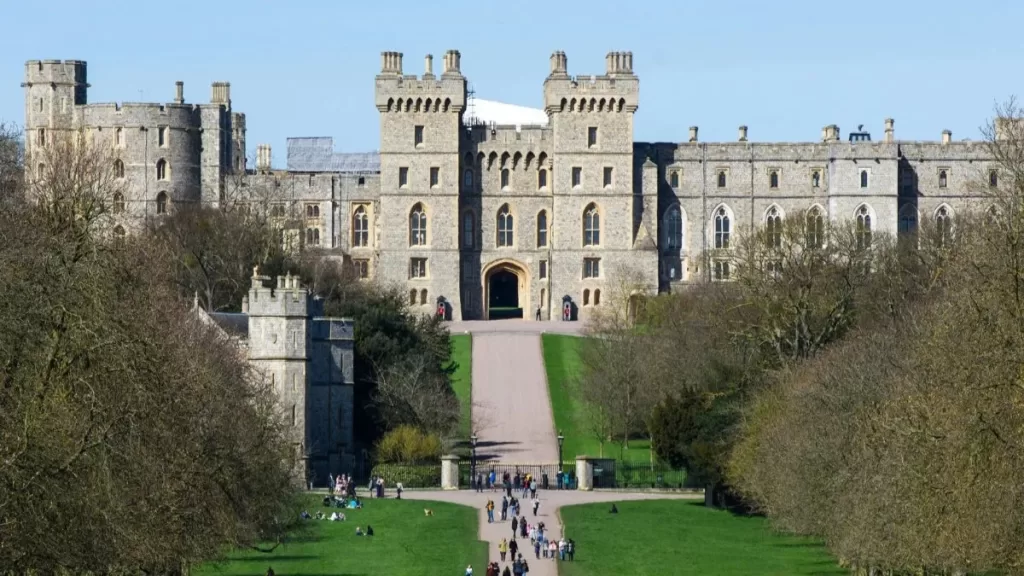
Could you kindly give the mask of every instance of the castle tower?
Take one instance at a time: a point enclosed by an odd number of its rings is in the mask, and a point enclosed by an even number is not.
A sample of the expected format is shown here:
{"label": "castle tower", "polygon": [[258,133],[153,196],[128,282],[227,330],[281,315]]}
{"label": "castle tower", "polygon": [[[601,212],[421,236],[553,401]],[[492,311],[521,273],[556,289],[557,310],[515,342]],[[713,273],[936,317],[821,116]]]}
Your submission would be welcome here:
{"label": "castle tower", "polygon": [[[553,133],[553,203],[554,229],[562,231],[553,241],[559,256],[551,264],[551,286],[578,286],[582,277],[584,294],[597,291],[618,266],[633,264],[645,270],[657,270],[657,252],[653,250],[657,237],[657,216],[644,219],[644,210],[656,211],[656,202],[644,202],[642,186],[634,193],[633,123],[639,96],[639,80],[633,71],[632,52],[611,52],[605,57],[605,74],[569,76],[567,55],[559,50],[551,55],[549,75],[544,82],[544,104]],[[587,237],[584,219],[592,213],[597,213],[600,236]],[[635,246],[651,252],[636,253]],[[584,270],[589,261],[591,270]],[[652,280],[656,286],[656,272]]]}
{"label": "castle tower", "polygon": [[[460,70],[461,56],[458,51],[450,50],[443,55],[441,77],[434,76],[432,57],[425,58],[426,70],[422,77],[403,74],[403,54],[396,52],[383,52],[381,72],[376,77],[375,102],[380,115],[381,138],[380,149],[380,220],[381,248],[379,266],[380,276],[385,280],[404,284],[416,309],[425,313],[433,310],[438,297],[445,297],[457,317],[461,309],[459,290],[460,269],[458,243],[459,177],[459,155],[460,135],[467,94],[467,83]],[[412,220],[414,212],[417,219],[414,231]]]}
{"label": "castle tower", "polygon": [[225,176],[233,170],[233,161],[232,156],[237,147],[235,143],[241,139],[240,145],[244,146],[244,124],[240,134],[233,129],[233,121],[237,115],[232,113],[229,82],[212,82],[211,87],[210,103],[200,105],[202,155],[200,164],[201,182],[201,201],[204,205],[219,206],[224,199],[225,185]]}
{"label": "castle tower", "polygon": [[32,147],[46,141],[48,131],[73,129],[75,125],[75,106],[87,104],[87,62],[78,60],[29,60],[25,66],[25,80],[21,85],[25,90],[26,113],[25,118],[25,130],[26,152],[31,152]]}
{"label": "castle tower", "polygon": [[249,350],[250,361],[270,379],[277,394],[283,412],[285,425],[290,427],[296,456],[297,473],[304,482],[309,469],[308,457],[311,443],[307,423],[308,405],[307,398],[308,368],[312,338],[309,326],[312,298],[307,290],[299,286],[297,277],[279,276],[274,286],[268,287],[263,283],[271,279],[254,274],[248,296]]}

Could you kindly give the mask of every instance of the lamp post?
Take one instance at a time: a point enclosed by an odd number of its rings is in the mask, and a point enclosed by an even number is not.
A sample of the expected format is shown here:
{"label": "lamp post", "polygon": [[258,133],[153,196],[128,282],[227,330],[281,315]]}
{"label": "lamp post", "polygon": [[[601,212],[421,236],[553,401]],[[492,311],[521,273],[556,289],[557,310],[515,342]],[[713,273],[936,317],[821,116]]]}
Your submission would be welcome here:
{"label": "lamp post", "polygon": [[474,434],[470,437],[471,447],[471,476],[470,483],[471,487],[475,486],[476,480],[476,448],[478,437]]}
{"label": "lamp post", "polygon": [[560,488],[563,486],[563,479],[562,481],[563,471],[562,465],[563,459],[563,454],[562,449],[563,447],[564,437],[560,430],[557,437],[558,449],[558,473],[559,475],[557,483]]}

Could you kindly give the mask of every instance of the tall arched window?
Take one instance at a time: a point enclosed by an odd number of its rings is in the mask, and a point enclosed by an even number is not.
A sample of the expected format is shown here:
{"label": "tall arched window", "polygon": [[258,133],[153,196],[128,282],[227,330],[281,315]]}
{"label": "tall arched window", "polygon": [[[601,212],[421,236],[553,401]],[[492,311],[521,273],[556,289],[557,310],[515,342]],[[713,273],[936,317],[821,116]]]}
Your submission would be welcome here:
{"label": "tall arched window", "polygon": [[354,212],[352,218],[352,235],[353,233],[352,243],[353,247],[367,247],[369,235],[368,216],[365,207],[359,206]]}
{"label": "tall arched window", "polygon": [[416,305],[417,301],[417,290],[415,289],[411,289],[409,295],[409,304],[412,305]]}
{"label": "tall arched window", "polygon": [[497,246],[502,247],[510,247],[514,245],[514,219],[508,205],[506,204],[499,209],[497,216]]}
{"label": "tall arched window", "polygon": [[717,186],[720,188],[725,188],[727,183],[727,177],[725,171],[719,171],[717,177]]}
{"label": "tall arched window", "polygon": [[806,223],[807,227],[806,234],[806,243],[809,248],[821,248],[824,244],[824,218],[821,209],[815,206],[808,210],[806,217]]}
{"label": "tall arched window", "polygon": [[468,168],[464,170],[463,186],[466,190],[470,190],[473,186],[474,181],[473,170]]}
{"label": "tall arched window", "polygon": [[939,173],[938,182],[939,188],[947,188],[947,170],[940,170]]}
{"label": "tall arched window", "polygon": [[594,290],[593,299],[593,304],[596,306],[600,305],[601,293],[600,289],[596,289]]}
{"label": "tall arched window", "polygon": [[899,211],[898,230],[898,235],[912,235],[916,232],[917,226],[917,211],[911,206],[905,206]]}
{"label": "tall arched window", "polygon": [[168,210],[168,197],[166,192],[161,191],[156,198],[156,210],[157,214],[166,214]]}
{"label": "tall arched window", "polygon": [[589,204],[584,212],[583,224],[584,238],[584,246],[600,246],[600,214],[595,204]]}
{"label": "tall arched window", "polygon": [[510,170],[506,168],[501,170],[500,177],[500,184],[502,189],[507,189],[510,184]]}
{"label": "tall arched window", "polygon": [[679,175],[678,171],[672,171],[670,174],[670,186],[673,188],[679,188]]}
{"label": "tall arched window", "polygon": [[543,248],[548,246],[548,227],[546,211],[542,210],[537,217],[537,231],[536,242],[538,248]]}
{"label": "tall arched window", "polygon": [[409,237],[410,246],[425,246],[427,243],[427,216],[422,205],[417,203],[410,214],[409,225]]}
{"label": "tall arched window", "polygon": [[821,173],[815,169],[812,174],[812,188],[819,188],[821,179]]}
{"label": "tall arched window", "polygon": [[547,178],[548,174],[547,169],[542,168],[538,172],[538,189],[542,189],[542,190],[547,188]]}
{"label": "tall arched window", "polygon": [[936,212],[935,218],[937,231],[937,241],[939,246],[945,246],[949,239],[951,230],[951,214],[946,206],[941,206]]}
{"label": "tall arched window", "polygon": [[167,161],[163,159],[159,159],[156,164],[156,176],[157,180],[166,180],[168,176],[168,165]]}
{"label": "tall arched window", "polygon": [[320,244],[320,232],[318,228],[308,228],[306,231],[306,244],[312,246],[316,246]]}
{"label": "tall arched window", "polygon": [[857,225],[857,240],[858,248],[865,249],[871,245],[872,227],[871,216],[867,206],[861,206],[858,210],[856,215]]}
{"label": "tall arched window", "polygon": [[428,296],[428,292],[425,288],[420,290],[420,304],[423,305],[427,304]]}
{"label": "tall arched window", "polygon": [[867,170],[862,170],[860,173],[860,188],[867,188],[869,181],[869,175]]}
{"label": "tall arched window", "polygon": [[125,200],[123,195],[119,192],[114,194],[113,198],[112,207],[114,213],[117,214],[123,213],[125,209]]}
{"label": "tall arched window", "polygon": [[125,174],[125,168],[123,162],[119,159],[114,160],[114,176],[117,178],[124,178]]}
{"label": "tall arched window", "polygon": [[769,248],[780,248],[782,241],[782,218],[777,207],[773,206],[768,210],[766,217],[766,242]]}
{"label": "tall arched window", "polygon": [[720,207],[715,214],[715,226],[714,247],[717,249],[725,249],[729,248],[729,242],[731,231],[731,224],[729,215],[727,211],[724,207]]}
{"label": "tall arched window", "polygon": [[998,172],[995,170],[991,170],[989,173],[989,186],[994,188],[998,186]]}
{"label": "tall arched window", "polygon": [[463,239],[463,244],[464,248],[473,248],[475,245],[475,221],[474,214],[470,211],[468,211],[463,214],[463,223],[462,227]]}
{"label": "tall arched window", "polygon": [[665,223],[665,245],[668,250],[673,251],[681,249],[683,238],[683,224],[681,211],[678,205],[672,205],[666,214]]}
{"label": "tall arched window", "polygon": [[779,176],[777,171],[771,171],[769,177],[769,188],[775,189],[779,187]]}

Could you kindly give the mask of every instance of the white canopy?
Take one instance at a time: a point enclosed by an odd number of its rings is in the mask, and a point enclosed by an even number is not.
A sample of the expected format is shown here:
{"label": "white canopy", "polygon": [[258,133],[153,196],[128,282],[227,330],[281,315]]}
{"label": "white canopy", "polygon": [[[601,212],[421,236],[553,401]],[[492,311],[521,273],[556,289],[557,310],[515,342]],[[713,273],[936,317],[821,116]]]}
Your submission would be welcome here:
{"label": "white canopy", "polygon": [[493,123],[499,125],[532,126],[544,126],[548,124],[548,117],[544,110],[492,101],[474,98],[469,101],[468,107],[464,117],[466,122],[474,122]]}

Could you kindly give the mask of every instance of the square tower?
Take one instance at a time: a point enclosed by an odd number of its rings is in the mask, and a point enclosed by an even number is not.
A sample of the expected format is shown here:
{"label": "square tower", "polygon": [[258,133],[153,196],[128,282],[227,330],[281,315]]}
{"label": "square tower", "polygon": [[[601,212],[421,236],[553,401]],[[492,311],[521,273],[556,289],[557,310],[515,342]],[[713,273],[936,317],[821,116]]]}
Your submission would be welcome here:
{"label": "square tower", "polygon": [[25,80],[21,85],[25,90],[25,138],[27,147],[26,151],[30,153],[33,146],[46,142],[48,131],[72,129],[76,127],[75,106],[87,104],[87,62],[78,60],[30,60],[25,63]]}
{"label": "square tower", "polygon": [[412,304],[422,312],[431,312],[438,297],[445,297],[457,317],[461,310],[459,288],[460,271],[458,237],[459,181],[459,151],[462,116],[466,103],[466,81],[460,70],[460,53],[450,49],[444,56],[441,77],[434,76],[432,56],[426,56],[424,76],[403,75],[401,52],[382,53],[382,69],[375,81],[375,102],[380,115],[380,248],[379,275],[383,280],[405,285]]}

